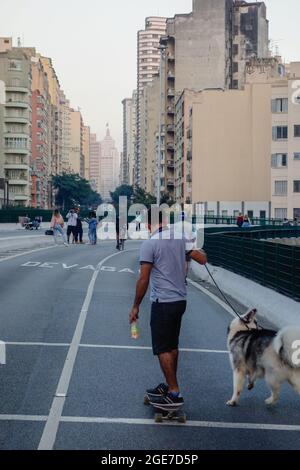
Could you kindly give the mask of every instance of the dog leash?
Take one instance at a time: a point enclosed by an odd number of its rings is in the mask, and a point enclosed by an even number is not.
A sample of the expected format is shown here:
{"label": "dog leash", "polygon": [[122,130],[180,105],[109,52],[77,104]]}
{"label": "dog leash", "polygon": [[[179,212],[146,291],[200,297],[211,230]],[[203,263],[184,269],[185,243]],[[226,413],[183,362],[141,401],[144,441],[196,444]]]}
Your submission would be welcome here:
{"label": "dog leash", "polygon": [[205,267],[207,271],[215,286],[225,301],[235,314],[245,325],[250,332],[250,329],[248,325],[238,312],[234,307],[227,297],[221,289],[217,283],[207,265],[206,263]]}

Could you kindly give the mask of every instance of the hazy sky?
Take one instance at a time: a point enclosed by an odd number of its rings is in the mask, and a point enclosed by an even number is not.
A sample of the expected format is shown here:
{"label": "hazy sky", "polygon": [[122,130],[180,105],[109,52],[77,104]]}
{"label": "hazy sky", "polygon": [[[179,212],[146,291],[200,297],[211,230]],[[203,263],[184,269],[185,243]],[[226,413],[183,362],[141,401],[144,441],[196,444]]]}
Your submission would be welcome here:
{"label": "hazy sky", "polygon": [[[193,0],[17,0],[0,0],[0,36],[13,36],[16,45],[18,35],[25,46],[35,46],[41,54],[51,57],[62,86],[71,102],[72,106],[81,108],[85,121],[100,138],[104,137],[106,121],[110,123],[110,127],[120,150],[122,139],[122,111],[121,102],[124,97],[130,96],[132,91],[136,86],[136,34],[139,29],[144,29],[144,17],[153,15],[172,16],[176,13],[185,13],[191,11]],[[300,30],[299,26],[300,8],[299,0],[266,0],[270,25],[270,37],[277,42],[282,56],[287,60],[300,60]]]}

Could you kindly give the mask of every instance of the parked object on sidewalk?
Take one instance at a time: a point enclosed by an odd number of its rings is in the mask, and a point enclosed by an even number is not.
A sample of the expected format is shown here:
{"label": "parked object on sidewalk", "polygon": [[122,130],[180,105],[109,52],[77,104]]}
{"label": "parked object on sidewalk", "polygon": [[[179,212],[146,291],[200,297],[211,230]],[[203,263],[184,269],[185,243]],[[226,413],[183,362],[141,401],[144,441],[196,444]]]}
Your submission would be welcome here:
{"label": "parked object on sidewalk", "polygon": [[270,397],[264,402],[269,406],[274,405],[278,402],[280,394],[280,389],[284,382],[288,382],[294,389],[296,393],[300,394],[300,327],[295,326],[287,327],[278,332],[258,328],[256,317],[258,311],[255,309],[248,313],[241,319],[237,319],[232,322],[229,329],[228,338],[228,347],[230,354],[233,373],[234,390],[231,400],[227,402],[227,405],[233,407],[238,405],[246,377],[248,377],[248,389],[253,390],[255,383],[258,379],[265,379],[272,392]]}
{"label": "parked object on sidewalk", "polygon": [[46,230],[45,233],[46,236],[53,236],[54,234],[54,230],[50,229],[51,230]]}

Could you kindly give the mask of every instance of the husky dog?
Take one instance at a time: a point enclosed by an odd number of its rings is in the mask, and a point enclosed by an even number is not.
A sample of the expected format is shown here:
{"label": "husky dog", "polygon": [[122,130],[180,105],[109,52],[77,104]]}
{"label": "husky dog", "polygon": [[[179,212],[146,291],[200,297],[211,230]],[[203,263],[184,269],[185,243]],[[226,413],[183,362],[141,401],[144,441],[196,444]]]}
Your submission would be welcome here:
{"label": "husky dog", "polygon": [[300,327],[287,327],[278,332],[263,329],[259,329],[256,318],[258,311],[254,309],[248,313],[241,319],[237,319],[232,322],[229,328],[228,335],[228,346],[233,372],[234,391],[231,400],[226,404],[233,407],[238,405],[246,377],[248,377],[249,382],[248,389],[252,390],[257,379],[265,378],[266,381],[272,392],[271,397],[267,399],[265,403],[269,406],[274,405],[278,402],[279,398],[281,385],[286,381],[293,387],[296,392],[300,394]]}

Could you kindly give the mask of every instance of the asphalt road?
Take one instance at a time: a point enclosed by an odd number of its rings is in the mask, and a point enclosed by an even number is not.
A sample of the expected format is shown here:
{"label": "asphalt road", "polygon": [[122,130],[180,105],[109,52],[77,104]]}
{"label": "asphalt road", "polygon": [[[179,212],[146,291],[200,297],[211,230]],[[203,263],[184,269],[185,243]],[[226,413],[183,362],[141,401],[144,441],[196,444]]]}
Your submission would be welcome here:
{"label": "asphalt road", "polygon": [[108,242],[95,247],[85,246],[59,247],[40,251],[0,262],[0,340],[6,342],[6,366],[0,366],[0,449],[132,449],[155,450],[250,449],[300,449],[300,399],[288,387],[284,388],[280,403],[273,409],[267,409],[263,403],[269,392],[263,382],[252,392],[245,391],[239,408],[233,409],[224,406],[232,392],[232,375],[226,350],[226,329],[232,318],[224,308],[193,286],[189,286],[189,306],[183,323],[181,343],[180,380],[186,403],[185,408],[189,420],[186,425],[154,424],[152,409],[143,405],[144,389],[158,384],[162,379],[159,367],[151,352],[148,297],[143,305],[140,323],[141,337],[137,342],[130,338],[128,318],[138,271],[138,242],[129,242],[124,253],[116,253],[114,243]]}

